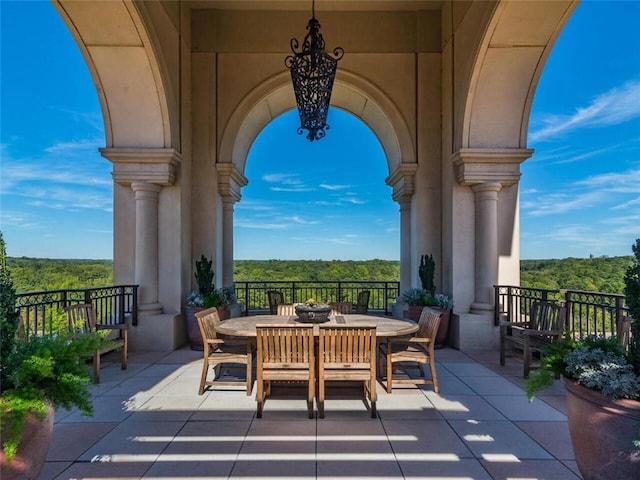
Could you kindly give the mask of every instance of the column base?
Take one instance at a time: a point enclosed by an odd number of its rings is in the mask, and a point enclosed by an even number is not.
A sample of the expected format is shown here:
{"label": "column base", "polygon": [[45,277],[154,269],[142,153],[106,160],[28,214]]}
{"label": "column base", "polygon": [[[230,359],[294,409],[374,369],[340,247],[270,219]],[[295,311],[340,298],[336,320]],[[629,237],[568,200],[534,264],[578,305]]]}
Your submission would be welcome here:
{"label": "column base", "polygon": [[129,328],[129,347],[130,351],[145,351],[170,352],[182,347],[187,343],[187,338],[185,322],[181,314],[172,314],[148,315],[138,319],[138,325],[134,327]]}
{"label": "column base", "polygon": [[470,313],[475,314],[482,315],[486,315],[489,311],[492,315],[494,311],[494,307],[492,304],[481,302],[473,302],[470,307]]}
{"label": "column base", "polygon": [[451,346],[465,352],[478,351],[495,351],[497,356],[499,351],[499,327],[494,325],[493,314],[493,310],[482,315],[470,313],[454,313],[451,318],[449,339]]}
{"label": "column base", "polygon": [[139,315],[147,316],[152,315],[157,315],[163,313],[163,308],[161,304],[157,302],[153,303],[138,305],[138,311]]}

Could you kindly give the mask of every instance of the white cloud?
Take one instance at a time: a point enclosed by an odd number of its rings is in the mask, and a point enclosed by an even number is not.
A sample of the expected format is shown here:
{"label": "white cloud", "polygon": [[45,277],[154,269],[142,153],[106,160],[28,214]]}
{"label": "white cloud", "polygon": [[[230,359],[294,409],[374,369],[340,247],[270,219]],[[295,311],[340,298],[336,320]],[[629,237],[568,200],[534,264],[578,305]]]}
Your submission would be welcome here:
{"label": "white cloud", "polygon": [[599,192],[595,191],[578,194],[573,196],[565,193],[557,193],[540,196],[530,201],[523,202],[521,206],[530,216],[539,216],[559,214],[564,214],[571,211],[595,207],[604,199],[604,192]]}
{"label": "white cloud", "polygon": [[614,88],[594,98],[588,106],[577,108],[573,115],[552,115],[543,120],[545,126],[529,135],[530,142],[539,142],[570,131],[585,127],[616,125],[630,120],[640,116],[640,81],[630,81],[618,88]]}
{"label": "white cloud", "polygon": [[625,193],[640,194],[640,169],[621,172],[613,172],[602,174],[592,176],[574,183],[574,185],[580,188],[588,188],[602,190],[612,193]]}
{"label": "white cloud", "polygon": [[333,191],[342,190],[346,189],[351,188],[350,185],[335,185],[323,183],[319,185],[321,188]]}

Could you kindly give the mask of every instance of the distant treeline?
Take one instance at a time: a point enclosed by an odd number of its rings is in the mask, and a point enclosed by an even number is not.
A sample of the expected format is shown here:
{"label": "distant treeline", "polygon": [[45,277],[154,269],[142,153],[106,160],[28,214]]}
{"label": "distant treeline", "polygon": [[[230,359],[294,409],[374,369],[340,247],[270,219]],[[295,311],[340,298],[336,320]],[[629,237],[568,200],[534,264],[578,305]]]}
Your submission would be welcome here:
{"label": "distant treeline", "polygon": [[[336,280],[387,281],[399,281],[400,261],[376,260],[359,261],[287,260],[235,260],[234,265],[234,277],[236,281],[332,281]],[[573,258],[546,260],[521,260],[521,285],[536,288],[585,290],[621,294],[624,288],[623,277],[626,269],[632,262],[632,255],[620,257],[603,257],[584,259]],[[112,260],[75,260],[8,257],[7,263],[12,275],[17,292],[81,288],[113,285]]]}

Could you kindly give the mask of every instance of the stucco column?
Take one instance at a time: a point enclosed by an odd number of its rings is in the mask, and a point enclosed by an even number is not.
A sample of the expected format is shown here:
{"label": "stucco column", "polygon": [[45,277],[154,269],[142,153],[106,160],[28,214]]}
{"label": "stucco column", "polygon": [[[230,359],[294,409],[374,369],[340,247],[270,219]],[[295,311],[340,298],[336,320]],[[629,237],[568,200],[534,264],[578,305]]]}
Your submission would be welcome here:
{"label": "stucco column", "polygon": [[497,282],[498,276],[498,193],[501,188],[501,184],[496,182],[489,182],[478,184],[473,186],[475,206],[475,300],[471,307],[472,313],[480,313],[484,311],[493,311],[494,286]]}
{"label": "stucco column", "polygon": [[[400,262],[401,266],[409,266],[411,263],[411,247],[412,243],[411,234],[411,204],[410,200],[406,200],[399,202],[400,208]],[[400,268],[400,287],[399,292],[403,292],[411,287],[411,268]]]}
{"label": "stucco column", "polygon": [[139,285],[138,294],[139,302],[138,306],[140,313],[147,315],[162,313],[162,307],[158,300],[158,203],[161,187],[155,183],[144,182],[132,182],[131,187],[135,194],[135,210],[136,214],[135,231],[135,283]]}
{"label": "stucco column", "polygon": [[223,265],[222,287],[230,287],[234,285],[233,266],[233,262],[234,258],[233,253],[233,242],[234,238],[233,233],[233,224],[234,202],[228,197],[224,197],[222,211],[223,215],[222,222],[223,235],[222,244],[222,253],[223,257],[222,261]]}

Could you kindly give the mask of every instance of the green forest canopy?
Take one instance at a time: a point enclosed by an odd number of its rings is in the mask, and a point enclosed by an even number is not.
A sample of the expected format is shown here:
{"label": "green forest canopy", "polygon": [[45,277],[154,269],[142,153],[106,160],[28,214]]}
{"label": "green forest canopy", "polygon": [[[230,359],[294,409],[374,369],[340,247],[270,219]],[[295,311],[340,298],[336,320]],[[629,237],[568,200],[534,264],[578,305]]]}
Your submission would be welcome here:
{"label": "green forest canopy", "polygon": [[[234,277],[236,281],[333,281],[337,280],[380,281],[399,281],[399,261],[377,260],[360,261],[286,260],[235,260],[234,265]],[[622,294],[624,287],[623,278],[626,268],[633,263],[632,255],[618,257],[574,258],[543,260],[521,260],[521,286],[537,288],[581,290]],[[6,262],[12,274],[17,293],[26,292],[106,286],[113,284],[112,268],[114,263],[110,260],[79,260],[9,257]]]}

